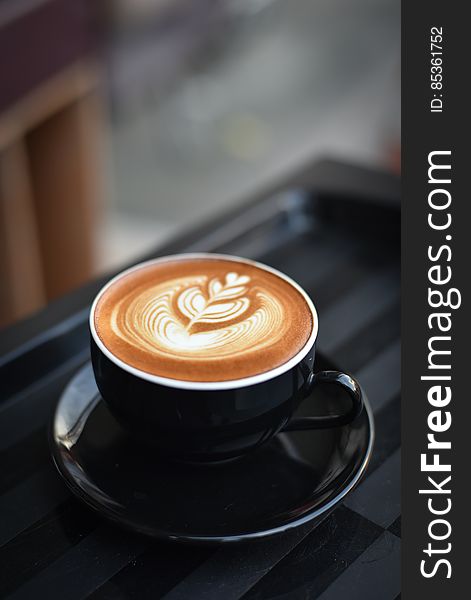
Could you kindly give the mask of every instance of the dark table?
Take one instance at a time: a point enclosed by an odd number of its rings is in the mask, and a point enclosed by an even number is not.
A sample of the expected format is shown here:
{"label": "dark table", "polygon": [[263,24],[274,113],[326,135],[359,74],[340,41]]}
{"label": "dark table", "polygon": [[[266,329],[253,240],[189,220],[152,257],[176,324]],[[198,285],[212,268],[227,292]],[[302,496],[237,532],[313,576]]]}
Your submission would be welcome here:
{"label": "dark table", "polygon": [[55,403],[68,380],[89,357],[87,319],[90,302],[104,280],[97,281],[56,302],[36,316],[0,333],[0,595],[15,598],[96,598],[237,599],[300,598],[393,600],[400,595],[400,258],[399,181],[391,176],[329,161],[305,166],[289,180],[267,189],[237,209],[183,235],[148,255],[154,256],[183,251],[217,251],[255,258],[282,270],[300,282],[312,296],[318,309],[321,323],[316,368],[340,368],[356,375],[369,396],[376,420],[376,444],[365,479],[347,499],[316,526],[310,523],[279,537],[248,545],[215,548],[188,546],[158,542],[124,532],[99,517],[72,497],[53,467],[48,448],[47,429]]}

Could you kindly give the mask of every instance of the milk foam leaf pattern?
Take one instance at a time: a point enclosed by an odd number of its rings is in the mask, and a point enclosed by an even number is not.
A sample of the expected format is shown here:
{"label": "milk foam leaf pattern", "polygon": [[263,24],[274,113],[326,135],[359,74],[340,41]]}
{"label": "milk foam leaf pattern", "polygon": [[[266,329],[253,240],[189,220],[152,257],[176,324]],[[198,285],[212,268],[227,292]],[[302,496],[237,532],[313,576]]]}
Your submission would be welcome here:
{"label": "milk foam leaf pattern", "polygon": [[313,321],[310,309],[302,295],[284,280],[253,265],[240,265],[233,261],[203,260],[167,261],[141,269],[108,288],[95,307],[95,324],[99,337],[110,351],[129,365],[146,372],[178,380],[212,381],[215,376],[223,380],[238,379],[272,369],[285,363],[301,349],[309,338],[313,328]]}
{"label": "milk foam leaf pattern", "polygon": [[180,359],[185,356],[191,356],[200,360],[232,355],[245,350],[272,344],[286,332],[283,305],[276,297],[260,289],[249,289],[251,278],[234,275],[230,277],[226,275],[219,277],[196,276],[165,281],[149,288],[132,299],[123,311],[119,302],[114,308],[111,320],[114,333],[124,340],[147,352],[177,355]]}
{"label": "milk foam leaf pattern", "polygon": [[239,317],[249,308],[250,302],[248,298],[242,297],[247,291],[245,284],[251,280],[248,276],[240,276],[236,273],[231,272],[226,275],[224,284],[217,278],[212,279],[208,285],[208,293],[207,297],[199,286],[194,286],[184,289],[178,296],[177,304],[179,309],[189,320],[186,329],[189,330],[195,323],[222,323]]}

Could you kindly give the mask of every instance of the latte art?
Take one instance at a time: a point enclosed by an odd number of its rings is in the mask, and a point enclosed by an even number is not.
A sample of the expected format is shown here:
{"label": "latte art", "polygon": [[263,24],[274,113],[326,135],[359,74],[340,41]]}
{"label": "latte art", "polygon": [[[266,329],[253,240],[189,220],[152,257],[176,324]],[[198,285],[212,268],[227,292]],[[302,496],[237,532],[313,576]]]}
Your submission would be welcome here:
{"label": "latte art", "polygon": [[228,272],[222,280],[215,278],[209,280],[206,276],[190,277],[172,280],[144,290],[129,302],[126,296],[112,311],[112,327],[115,334],[123,340],[130,341],[138,348],[151,352],[158,351],[180,356],[204,357],[208,358],[234,354],[275,342],[279,338],[284,316],[283,306],[277,299],[260,290],[252,289],[249,276]]}
{"label": "latte art", "polygon": [[112,285],[99,301],[96,309],[95,322],[98,335],[108,348],[121,359],[137,368],[166,377],[199,381],[216,381],[244,377],[273,368],[286,360],[287,353],[293,355],[306,341],[312,329],[312,316],[304,299],[298,291],[283,279],[252,265],[226,260],[176,260],[141,268]]}

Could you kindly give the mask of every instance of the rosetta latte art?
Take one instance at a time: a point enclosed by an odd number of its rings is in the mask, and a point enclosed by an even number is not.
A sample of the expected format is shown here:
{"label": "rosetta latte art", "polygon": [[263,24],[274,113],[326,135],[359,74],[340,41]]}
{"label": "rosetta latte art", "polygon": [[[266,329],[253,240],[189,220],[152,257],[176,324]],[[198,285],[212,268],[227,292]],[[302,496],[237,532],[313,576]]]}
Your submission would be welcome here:
{"label": "rosetta latte art", "polygon": [[125,341],[146,352],[170,354],[177,357],[210,358],[240,354],[247,350],[260,349],[279,340],[283,333],[284,311],[282,303],[266,291],[252,286],[250,276],[229,272],[223,276],[211,278],[204,275],[182,277],[147,287],[140,293],[135,292],[123,298],[114,306],[111,316],[111,325],[115,334]]}

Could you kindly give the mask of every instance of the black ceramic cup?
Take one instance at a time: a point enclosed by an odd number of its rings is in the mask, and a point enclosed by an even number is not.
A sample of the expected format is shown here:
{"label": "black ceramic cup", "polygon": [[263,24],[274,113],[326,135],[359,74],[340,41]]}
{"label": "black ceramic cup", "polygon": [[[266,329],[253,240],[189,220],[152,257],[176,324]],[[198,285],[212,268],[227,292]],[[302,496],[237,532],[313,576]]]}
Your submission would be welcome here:
{"label": "black ceramic cup", "polygon": [[[98,389],[113,414],[124,427],[138,439],[155,448],[165,455],[176,459],[194,462],[220,461],[240,456],[258,447],[280,431],[336,427],[351,423],[363,409],[362,391],[356,380],[347,374],[335,371],[314,372],[315,345],[318,331],[318,316],[312,301],[303,289],[287,276],[267,266],[242,258],[200,253],[183,255],[189,258],[222,258],[252,264],[276,274],[290,283],[303,295],[312,313],[314,326],[305,346],[285,363],[270,371],[239,380],[210,382],[194,382],[171,379],[147,373],[127,364],[112,354],[99,337],[95,328],[94,312],[99,298],[116,279],[143,266],[139,264],[122,273],[108,283],[98,294],[91,308],[90,321],[92,363]],[[327,383],[341,386],[350,399],[350,409],[340,414],[292,419],[292,415],[303,399],[310,395],[316,386]],[[146,265],[157,261],[179,259],[183,254],[149,261]]]}

